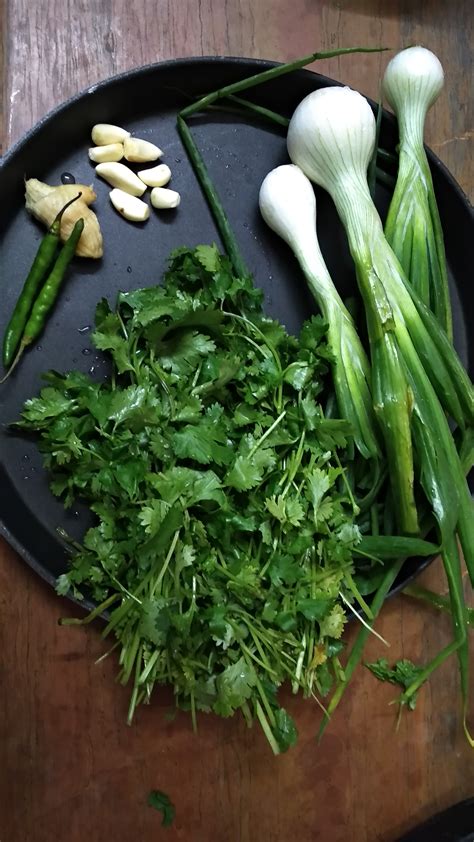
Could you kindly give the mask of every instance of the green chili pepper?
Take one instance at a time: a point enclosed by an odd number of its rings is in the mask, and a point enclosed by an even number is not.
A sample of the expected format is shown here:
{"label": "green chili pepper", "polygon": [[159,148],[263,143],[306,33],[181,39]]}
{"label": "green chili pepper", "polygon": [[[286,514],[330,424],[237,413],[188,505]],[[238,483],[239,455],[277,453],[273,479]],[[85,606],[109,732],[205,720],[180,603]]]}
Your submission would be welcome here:
{"label": "green chili pepper", "polygon": [[6,368],[10,366],[22,337],[23,331],[33,304],[37,290],[51,268],[56,255],[58,246],[60,242],[60,232],[62,216],[68,207],[82,195],[79,191],[77,196],[66,203],[58,213],[40,244],[32,265],[5,332],[3,346],[3,363]]}
{"label": "green chili pepper", "polygon": [[43,285],[34,303],[29,317],[24,329],[17,354],[7,373],[0,383],[4,383],[18,363],[26,347],[36,340],[42,331],[47,318],[55,303],[67,268],[75,253],[76,247],[84,227],[84,221],[81,217],[76,223],[68,239],[61,250],[49,275]]}

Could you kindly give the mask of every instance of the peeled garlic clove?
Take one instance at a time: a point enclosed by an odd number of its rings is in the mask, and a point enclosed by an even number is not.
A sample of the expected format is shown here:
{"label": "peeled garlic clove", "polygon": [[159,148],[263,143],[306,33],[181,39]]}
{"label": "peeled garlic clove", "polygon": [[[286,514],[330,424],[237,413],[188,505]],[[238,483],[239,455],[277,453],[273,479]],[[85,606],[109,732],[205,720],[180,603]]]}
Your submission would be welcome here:
{"label": "peeled garlic clove", "polygon": [[180,203],[180,194],[173,190],[161,187],[156,187],[152,189],[150,197],[152,205],[157,209],[169,209],[178,207]]}
{"label": "peeled garlic clove", "polygon": [[142,222],[149,218],[150,214],[150,209],[148,205],[140,199],[118,188],[111,190],[109,195],[111,202],[117,211],[127,220],[137,222]]}
{"label": "peeled garlic clove", "polygon": [[123,158],[123,143],[114,143],[109,144],[90,148],[88,153],[90,160],[96,163],[113,162],[117,162]]}
{"label": "peeled garlic clove", "polygon": [[122,128],[112,124],[100,123],[93,126],[91,135],[93,143],[97,146],[107,145],[119,142],[123,143],[126,138],[130,136],[130,133]]}
{"label": "peeled garlic clove", "polygon": [[146,187],[136,174],[125,165],[117,162],[110,162],[98,164],[95,169],[97,174],[106,180],[112,187],[121,189],[133,196],[140,196],[145,192]]}
{"label": "peeled garlic clove", "polygon": [[124,157],[131,162],[149,162],[154,161],[163,155],[163,151],[154,144],[148,141],[142,139],[131,137],[127,137],[124,141]]}
{"label": "peeled garlic clove", "polygon": [[138,176],[148,187],[163,187],[171,180],[171,169],[165,164],[160,164],[160,165],[144,170],[138,171]]}
{"label": "peeled garlic clove", "polygon": [[92,186],[73,184],[50,186],[36,179],[27,179],[25,183],[25,191],[26,209],[37,219],[43,223],[49,228],[61,208],[71,199],[81,192],[81,197],[67,209],[62,217],[60,235],[64,243],[70,235],[77,220],[82,217],[84,221],[84,228],[76,249],[76,255],[91,258],[100,258],[103,254],[103,241],[99,223],[95,213],[87,206],[97,198]]}

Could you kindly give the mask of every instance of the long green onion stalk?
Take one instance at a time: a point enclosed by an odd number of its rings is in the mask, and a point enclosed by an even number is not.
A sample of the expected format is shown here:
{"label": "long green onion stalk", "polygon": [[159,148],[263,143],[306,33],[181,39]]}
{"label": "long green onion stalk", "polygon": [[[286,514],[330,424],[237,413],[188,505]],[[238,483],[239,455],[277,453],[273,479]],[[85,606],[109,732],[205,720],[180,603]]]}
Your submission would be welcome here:
{"label": "long green onion stalk", "polygon": [[316,203],[314,191],[310,182],[298,167],[291,165],[283,165],[270,172],[262,184],[259,195],[259,204],[262,215],[269,226],[286,241],[298,259],[311,291],[328,325],[328,343],[331,350],[334,385],[340,414],[352,423],[355,442],[361,454],[366,458],[378,458],[380,454],[377,438],[378,432],[372,403],[370,366],[352,318],[340,297],[330,276],[322,255],[316,233]]}
{"label": "long green onion stalk", "polygon": [[234,96],[242,91],[255,87],[307,66],[315,61],[357,53],[368,53],[385,51],[389,48],[381,47],[372,48],[360,47],[349,47],[326,51],[317,51],[293,61],[278,65],[225,86],[205,95],[180,111],[181,118],[187,118],[196,113],[204,110],[219,100],[230,96]]}
{"label": "long green onion stalk", "polygon": [[384,238],[380,222],[369,192],[366,173],[374,149],[375,129],[373,114],[365,99],[346,88],[324,88],[306,97],[296,110],[291,120],[288,135],[288,148],[291,159],[314,181],[329,191],[347,231],[351,253],[355,264],[359,287],[364,303],[370,344],[374,406],[382,431],[391,474],[391,480],[399,530],[406,534],[417,534],[419,528],[414,493],[414,470],[411,431],[412,395],[401,355],[396,332],[396,317],[384,283],[387,272],[383,247]]}
{"label": "long green onion stalk", "polygon": [[423,143],[424,125],[427,112],[439,95],[444,83],[444,74],[440,62],[432,52],[420,46],[414,46],[399,52],[388,64],[383,81],[383,90],[398,119],[400,139],[398,175],[385,226],[385,233],[388,241],[400,261],[406,275],[421,300],[432,310],[448,337],[452,340],[452,320],[443,234],[429,165]]}

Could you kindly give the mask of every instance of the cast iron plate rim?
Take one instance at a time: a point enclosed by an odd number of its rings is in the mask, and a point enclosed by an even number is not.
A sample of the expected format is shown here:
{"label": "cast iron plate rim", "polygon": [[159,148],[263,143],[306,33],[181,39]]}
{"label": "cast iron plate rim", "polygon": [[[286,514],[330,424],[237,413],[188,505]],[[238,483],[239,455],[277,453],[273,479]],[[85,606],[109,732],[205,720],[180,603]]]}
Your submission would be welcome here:
{"label": "cast iron plate rim", "polygon": [[[29,142],[32,138],[55,118],[68,110],[84,98],[111,86],[120,85],[123,81],[153,74],[163,68],[170,69],[174,67],[193,66],[208,64],[252,67],[256,72],[283,64],[276,61],[249,57],[210,55],[168,59],[139,66],[105,78],[76,93],[46,113],[12,145],[0,159],[0,172]],[[0,512],[0,534],[37,575],[54,588],[56,584],[56,578],[50,571],[37,561],[34,555],[13,535],[4,522]],[[430,160],[440,171],[442,176],[466,206],[472,208],[470,201],[452,174],[431,149],[425,147]],[[431,564],[436,556],[420,559],[416,569],[389,591],[388,597],[394,596]],[[302,68],[292,71],[296,76],[315,77],[334,86],[341,86],[345,84],[315,71]],[[91,609],[97,606],[88,599],[80,600],[71,595],[67,595],[67,599],[83,608]],[[384,109],[384,117],[392,122],[396,119],[392,114]],[[374,101],[366,97],[374,110],[378,106]]]}
{"label": "cast iron plate rim", "polygon": [[[174,66],[199,65],[206,63],[241,65],[251,65],[267,69],[278,66],[284,63],[278,61],[240,56],[205,55],[162,60],[126,70],[118,74],[106,77],[73,95],[51,109],[18,139],[0,158],[0,170],[29,142],[30,138],[57,116],[68,109],[86,96],[93,95],[96,91],[122,82],[127,79],[153,73],[162,68],[173,68]],[[430,148],[424,145],[428,156],[457,193],[468,208],[473,209],[470,200],[451,172],[439,157]],[[344,86],[346,84],[313,70],[301,68],[291,72],[296,75],[315,76],[335,86]],[[384,108],[383,113],[384,117],[394,122],[394,115]],[[369,97],[363,94],[373,108],[377,108],[377,103]]]}

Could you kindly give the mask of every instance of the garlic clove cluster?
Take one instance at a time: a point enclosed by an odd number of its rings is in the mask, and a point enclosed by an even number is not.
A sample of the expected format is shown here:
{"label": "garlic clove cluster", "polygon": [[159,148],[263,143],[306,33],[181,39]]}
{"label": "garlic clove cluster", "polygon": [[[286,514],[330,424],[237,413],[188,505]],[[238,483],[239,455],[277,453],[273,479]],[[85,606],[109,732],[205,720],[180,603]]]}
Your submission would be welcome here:
{"label": "garlic clove cluster", "polygon": [[169,166],[162,164],[135,172],[125,164],[121,162],[122,158],[131,163],[142,163],[153,162],[162,157],[163,151],[152,142],[132,136],[127,130],[113,124],[99,123],[92,128],[92,141],[98,145],[89,149],[89,159],[96,164],[96,174],[111,185],[110,200],[115,209],[126,219],[133,222],[144,222],[150,217],[150,211],[148,205],[140,199],[148,187],[152,188],[150,198],[153,207],[160,210],[178,208],[181,198],[176,190],[165,189],[172,176]]}
{"label": "garlic clove cluster", "polygon": [[127,161],[137,163],[145,163],[155,161],[163,155],[162,149],[149,141],[131,136],[131,133],[121,127],[111,124],[100,123],[93,126],[91,134],[94,147],[89,148],[89,158],[96,163],[119,162],[124,156]]}

